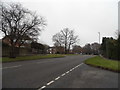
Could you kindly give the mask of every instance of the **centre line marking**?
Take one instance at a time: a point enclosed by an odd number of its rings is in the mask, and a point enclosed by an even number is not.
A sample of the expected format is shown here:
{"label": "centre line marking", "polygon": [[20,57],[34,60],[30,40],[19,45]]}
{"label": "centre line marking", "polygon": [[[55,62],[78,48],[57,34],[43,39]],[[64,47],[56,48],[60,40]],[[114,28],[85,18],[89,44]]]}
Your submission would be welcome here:
{"label": "centre line marking", "polygon": [[18,65],[16,66],[7,67],[1,68],[0,69],[5,69],[12,68],[16,68],[21,66],[23,65]]}
{"label": "centre line marking", "polygon": [[65,74],[65,73],[61,75],[62,76],[66,75]]}
{"label": "centre line marking", "polygon": [[53,83],[55,81],[50,81],[50,82],[46,84],[49,85]]}
{"label": "centre line marking", "polygon": [[57,78],[54,79],[57,80],[61,77],[57,77]]}
{"label": "centre line marking", "polygon": [[74,70],[74,68],[70,69],[73,70]]}
{"label": "centre line marking", "polygon": [[76,68],[78,67],[80,66],[76,66]]}
{"label": "centre line marking", "polygon": [[78,68],[80,65],[77,65]]}
{"label": "centre line marking", "polygon": [[68,73],[69,73],[69,71],[65,72]]}
{"label": "centre line marking", "polygon": [[[70,72],[71,71],[72,71],[76,68],[82,65],[83,63],[80,64],[71,69],[65,73],[64,73],[60,76],[63,76]],[[55,82],[53,79],[52,81],[51,81],[45,85],[49,85]],[[43,86],[37,90],[41,90],[45,88],[46,88],[46,86]],[[61,78],[59,75],[57,78],[54,79],[57,80]]]}
{"label": "centre line marking", "polygon": [[39,89],[37,90],[41,90],[47,86],[43,86]]}
{"label": "centre line marking", "polygon": [[79,66],[74,67],[77,68]]}
{"label": "centre line marking", "polygon": [[74,70],[76,68],[73,67],[72,69]]}

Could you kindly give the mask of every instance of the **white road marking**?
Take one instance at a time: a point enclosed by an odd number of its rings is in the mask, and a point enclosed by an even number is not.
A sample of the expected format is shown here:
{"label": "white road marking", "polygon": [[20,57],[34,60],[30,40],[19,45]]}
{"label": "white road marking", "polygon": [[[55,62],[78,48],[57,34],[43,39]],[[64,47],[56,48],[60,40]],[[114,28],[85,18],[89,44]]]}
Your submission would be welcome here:
{"label": "white road marking", "polygon": [[61,75],[62,76],[66,75],[65,74],[65,73]]}
{"label": "white road marking", "polygon": [[47,86],[43,86],[39,89],[37,90],[41,90]]}
{"label": "white road marking", "polygon": [[[60,76],[63,76],[70,72],[71,71],[72,71],[76,68],[82,65],[83,63],[80,64],[71,69],[65,73],[64,73]],[[45,85],[49,85],[55,82],[53,79],[52,81],[51,81]],[[37,90],[40,90],[46,87],[47,86],[43,86],[39,89]],[[57,78],[54,79],[57,80],[61,78],[59,75]]]}
{"label": "white road marking", "polygon": [[60,76],[57,77],[57,78],[54,79],[56,80],[60,79]]}
{"label": "white road marking", "polygon": [[76,67],[72,68],[74,71],[75,68]]}
{"label": "white road marking", "polygon": [[74,67],[75,70],[77,67]]}
{"label": "white road marking", "polygon": [[52,84],[54,81],[53,80],[48,83],[46,84],[48,85]]}
{"label": "white road marking", "polygon": [[83,64],[84,63],[82,63],[78,65],[73,68],[73,69],[77,68]]}
{"label": "white road marking", "polygon": [[69,73],[69,71],[65,72],[68,73]]}
{"label": "white road marking", "polygon": [[85,63],[81,63],[81,64],[78,65],[80,66],[84,64]]}
{"label": "white road marking", "polygon": [[16,66],[7,67],[1,68],[0,69],[5,69],[12,68],[16,68],[21,66],[23,65],[18,65]]}
{"label": "white road marking", "polygon": [[80,66],[76,66],[75,68],[79,67]]}
{"label": "white road marking", "polygon": [[75,68],[70,69],[73,71],[74,69]]}

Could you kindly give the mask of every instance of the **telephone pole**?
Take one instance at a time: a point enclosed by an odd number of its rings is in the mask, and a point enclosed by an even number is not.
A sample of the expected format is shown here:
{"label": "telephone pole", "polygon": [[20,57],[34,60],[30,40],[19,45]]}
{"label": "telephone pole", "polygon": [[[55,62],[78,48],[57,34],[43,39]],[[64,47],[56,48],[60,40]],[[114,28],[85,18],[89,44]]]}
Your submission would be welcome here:
{"label": "telephone pole", "polygon": [[[100,32],[98,32],[99,36],[99,46],[100,44]],[[100,50],[98,48],[98,53],[100,56]]]}
{"label": "telephone pole", "polygon": [[100,43],[100,32],[98,32],[99,36],[99,45]]}

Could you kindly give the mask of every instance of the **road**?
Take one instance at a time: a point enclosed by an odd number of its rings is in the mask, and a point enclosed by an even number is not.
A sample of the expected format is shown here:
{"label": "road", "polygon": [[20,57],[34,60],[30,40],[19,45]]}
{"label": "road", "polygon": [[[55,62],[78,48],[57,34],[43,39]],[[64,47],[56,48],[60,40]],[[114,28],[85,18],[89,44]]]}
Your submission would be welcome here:
{"label": "road", "polygon": [[3,88],[35,88],[39,89],[46,88],[117,88],[118,86],[118,74],[110,71],[103,70],[89,66],[84,64],[83,61],[88,58],[92,57],[94,56],[84,55],[75,55],[73,56],[67,56],[63,58],[42,59],[38,60],[25,61],[13,62],[7,63],[3,63],[2,74],[2,84]]}

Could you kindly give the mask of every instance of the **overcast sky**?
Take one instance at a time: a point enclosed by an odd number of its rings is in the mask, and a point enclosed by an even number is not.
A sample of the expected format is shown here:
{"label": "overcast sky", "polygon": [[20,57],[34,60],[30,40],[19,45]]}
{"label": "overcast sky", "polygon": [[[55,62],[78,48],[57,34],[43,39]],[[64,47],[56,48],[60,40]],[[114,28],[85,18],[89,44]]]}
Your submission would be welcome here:
{"label": "overcast sky", "polygon": [[37,14],[45,17],[47,21],[47,25],[48,24],[44,31],[42,31],[40,36],[39,37],[39,41],[43,43],[47,44],[51,46],[53,45],[52,38],[52,36],[58,32],[62,29],[67,27],[71,29],[74,29],[75,33],[75,34],[79,36],[80,41],[79,45],[83,46],[87,43],[99,42],[98,32],[102,33],[101,34],[101,43],[102,41],[102,37],[115,37],[115,32],[118,28],[118,1],[120,0],[1,0],[7,3],[11,2],[17,2],[21,3],[24,7],[30,9],[28,10],[36,11]]}

